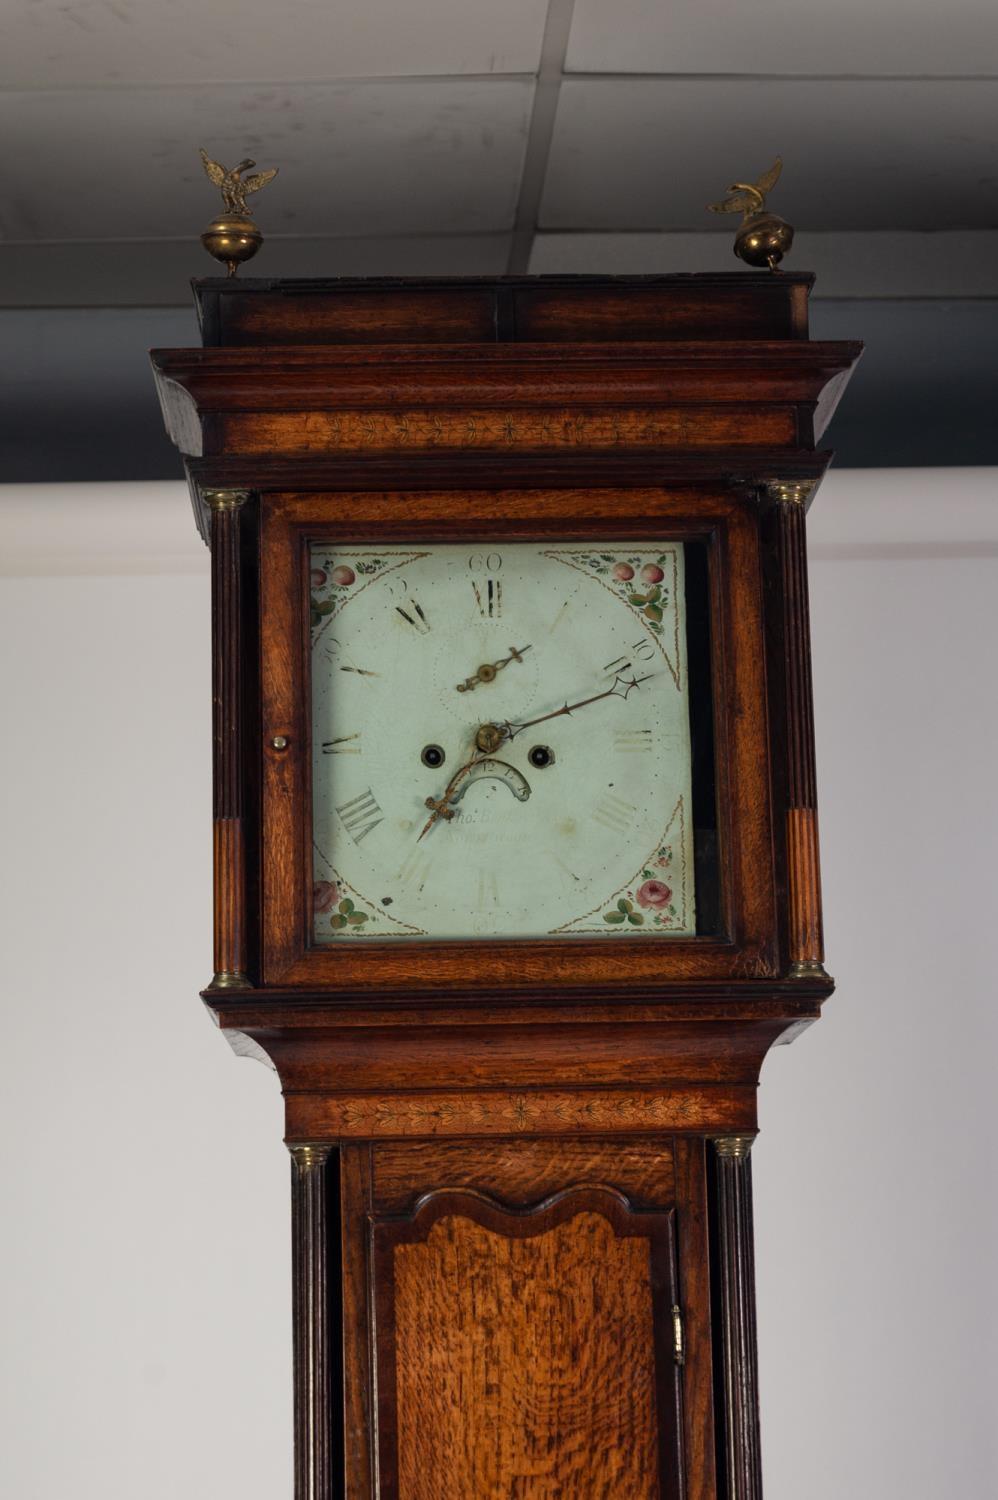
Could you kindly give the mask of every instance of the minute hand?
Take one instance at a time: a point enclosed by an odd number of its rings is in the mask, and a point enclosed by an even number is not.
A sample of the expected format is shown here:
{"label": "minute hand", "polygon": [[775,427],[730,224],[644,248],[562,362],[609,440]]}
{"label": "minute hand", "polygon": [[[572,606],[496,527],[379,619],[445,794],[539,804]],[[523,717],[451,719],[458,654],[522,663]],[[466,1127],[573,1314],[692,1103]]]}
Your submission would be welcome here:
{"label": "minute hand", "polygon": [[569,715],[581,708],[602,700],[611,696],[619,696],[625,699],[630,691],[654,674],[647,674],[643,677],[628,679],[617,677],[612,687],[596,695],[572,704],[565,704],[562,708],[522,723],[507,722],[501,726],[504,732],[504,738],[510,740],[527,728],[560,716]]}

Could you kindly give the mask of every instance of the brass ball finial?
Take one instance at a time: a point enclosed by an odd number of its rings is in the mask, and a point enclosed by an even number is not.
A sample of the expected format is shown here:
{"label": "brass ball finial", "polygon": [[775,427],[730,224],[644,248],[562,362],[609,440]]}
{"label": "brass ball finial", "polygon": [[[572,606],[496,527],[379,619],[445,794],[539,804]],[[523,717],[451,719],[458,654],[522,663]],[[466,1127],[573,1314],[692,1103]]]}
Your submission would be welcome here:
{"label": "brass ball finial", "polygon": [[717,213],[742,212],[743,220],[737,232],[733,248],[735,255],[753,267],[768,267],[774,272],[791,247],[794,236],[794,226],[766,209],[766,197],[774,188],[782,170],[782,159],[778,157],[774,165],[753,184],[733,183],[728,190],[729,196],[719,202],[708,205],[709,210]]}
{"label": "brass ball finial", "polygon": [[205,172],[211,182],[221,190],[224,212],[213,220],[200,237],[204,248],[215,258],[228,266],[228,277],[234,277],[240,264],[252,258],[263,244],[263,235],[248,213],[245,200],[247,194],[259,191],[277,175],[278,167],[246,177],[241,175],[257,165],[252,159],[245,159],[232,169],[227,169],[209,157],[202,147],[200,153]]}

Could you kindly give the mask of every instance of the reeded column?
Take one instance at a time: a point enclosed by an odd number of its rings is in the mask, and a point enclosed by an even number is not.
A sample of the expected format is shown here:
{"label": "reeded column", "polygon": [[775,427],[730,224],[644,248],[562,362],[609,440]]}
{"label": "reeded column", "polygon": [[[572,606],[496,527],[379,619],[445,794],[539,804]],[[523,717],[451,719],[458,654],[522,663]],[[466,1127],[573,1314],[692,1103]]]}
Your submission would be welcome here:
{"label": "reeded column", "polygon": [[814,484],[807,482],[774,483],[767,488],[776,513],[775,534],[778,574],[782,591],[784,696],[786,708],[787,784],[786,838],[788,885],[790,978],[825,978],[819,862],[813,708],[809,626],[809,600],[806,551],[805,506]]}
{"label": "reeded column", "polygon": [[721,1329],[725,1398],[726,1500],[762,1500],[762,1483],[759,1420],[751,1165],[752,1136],[732,1136],[715,1139],[716,1165],[716,1213],[721,1301]]}
{"label": "reeded column", "polygon": [[327,1144],[302,1144],[289,1146],[292,1160],[292,1230],[294,1390],[295,1500],[334,1500],[334,1464],[331,1359],[328,1299],[329,1229],[327,1165],[332,1147]]}
{"label": "reeded column", "polygon": [[212,569],[213,657],[213,757],[214,975],[210,989],[248,988],[245,922],[246,887],[244,809],[245,792],[242,759],[243,692],[241,654],[241,604],[240,527],[243,508],[252,495],[249,490],[207,489],[202,495],[211,512],[210,538]]}

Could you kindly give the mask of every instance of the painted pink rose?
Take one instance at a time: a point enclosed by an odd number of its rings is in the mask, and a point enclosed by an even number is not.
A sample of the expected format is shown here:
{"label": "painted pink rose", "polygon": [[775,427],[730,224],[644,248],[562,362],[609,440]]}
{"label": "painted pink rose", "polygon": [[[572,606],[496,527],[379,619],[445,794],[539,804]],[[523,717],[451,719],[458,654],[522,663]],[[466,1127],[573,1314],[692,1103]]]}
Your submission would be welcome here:
{"label": "painted pink rose", "polygon": [[314,911],[317,915],[329,912],[340,902],[340,892],[336,883],[325,881],[319,881],[314,884],[313,891],[313,901]]}
{"label": "painted pink rose", "polygon": [[611,571],[614,578],[619,581],[624,582],[630,581],[634,576],[634,568],[625,562],[619,562],[613,566]]}
{"label": "painted pink rose", "polygon": [[644,882],[635,894],[638,904],[647,909],[660,910],[666,907],[670,901],[672,896],[671,888],[662,882],[653,879]]}
{"label": "painted pink rose", "polygon": [[311,569],[310,579],[312,587],[317,588],[321,588],[327,581],[327,573],[322,569]]}
{"label": "painted pink rose", "polygon": [[662,568],[655,564],[646,564],[641,570],[641,575],[642,580],[649,584],[656,584],[661,582],[664,578],[664,572]]}
{"label": "painted pink rose", "polygon": [[352,569],[345,565],[339,565],[332,570],[331,577],[334,584],[345,587],[350,585],[355,581],[356,575]]}

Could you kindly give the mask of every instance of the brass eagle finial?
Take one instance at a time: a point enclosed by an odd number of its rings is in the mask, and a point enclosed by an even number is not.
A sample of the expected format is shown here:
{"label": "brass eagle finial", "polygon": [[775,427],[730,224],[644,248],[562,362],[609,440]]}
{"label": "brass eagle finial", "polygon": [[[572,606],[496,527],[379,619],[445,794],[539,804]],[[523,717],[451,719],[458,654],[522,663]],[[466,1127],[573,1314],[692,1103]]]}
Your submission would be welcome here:
{"label": "brass eagle finial", "polygon": [[257,165],[253,159],[245,159],[232,169],[226,169],[219,163],[211,159],[202,146],[200,153],[205,172],[211,182],[220,188],[226,213],[247,216],[246,195],[259,191],[278,174],[278,168],[260,172],[243,180],[242,174]]}
{"label": "brass eagle finial", "polygon": [[766,210],[766,198],[772,192],[782,172],[782,159],[778,156],[773,165],[753,183],[737,182],[730,185],[727,198],[708,205],[709,210],[718,213],[742,212],[743,220],[735,238],[734,253],[752,266],[768,266],[773,272],[792,245],[794,228],[783,219]]}
{"label": "brass eagle finial", "polygon": [[212,159],[202,146],[200,154],[205,173],[211,182],[220,189],[225,213],[214,219],[200,238],[210,254],[227,265],[229,277],[235,276],[239,264],[255,255],[263,242],[263,236],[249,215],[246,205],[246,196],[259,191],[277,176],[278,167],[246,177],[242,175],[257,165],[253,159],[245,159],[229,170]]}

